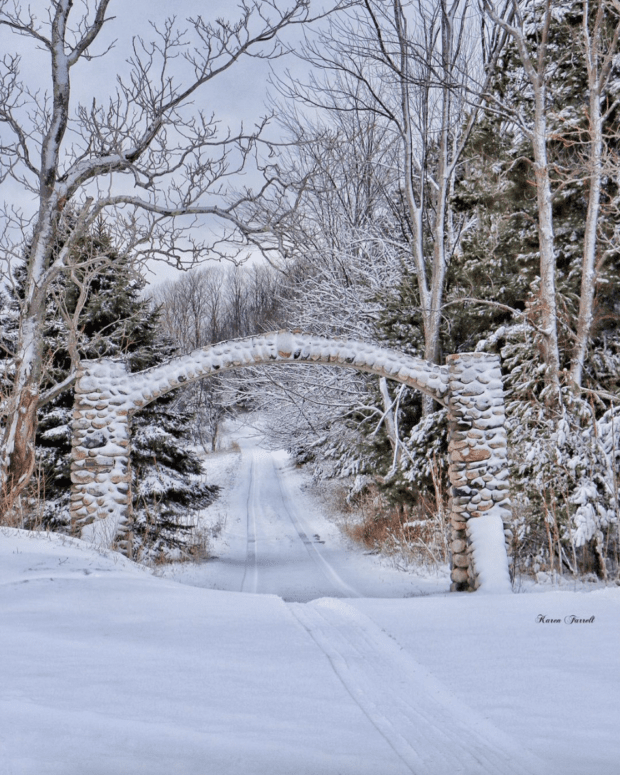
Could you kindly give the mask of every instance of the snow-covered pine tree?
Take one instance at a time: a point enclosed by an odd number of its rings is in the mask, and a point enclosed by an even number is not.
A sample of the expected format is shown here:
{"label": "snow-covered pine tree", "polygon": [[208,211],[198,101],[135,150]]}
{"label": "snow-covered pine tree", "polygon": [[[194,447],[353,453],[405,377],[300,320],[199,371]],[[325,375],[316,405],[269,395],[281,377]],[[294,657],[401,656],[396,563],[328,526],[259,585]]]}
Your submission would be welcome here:
{"label": "snow-covered pine tree", "polygon": [[[80,250],[100,258],[100,270],[89,278],[74,273],[73,281],[58,280],[48,300],[46,314],[46,384],[58,384],[69,372],[71,361],[69,352],[71,331],[68,322],[82,302],[77,331],[73,331],[79,358],[124,357],[131,371],[139,371],[162,362],[174,354],[174,347],[161,336],[157,311],[149,301],[141,298],[145,280],[133,270],[129,258],[118,254],[104,229],[99,227],[80,245]],[[216,497],[217,489],[206,484],[200,459],[190,448],[191,415],[175,406],[175,393],[170,393],[149,405],[135,416],[133,422],[132,467],[134,556],[138,559],[159,559],[165,556],[179,556],[192,550],[197,541],[194,531],[196,512],[208,506]],[[36,442],[39,479],[37,487],[42,500],[30,519],[49,529],[63,531],[69,529],[70,468],[71,435],[70,424],[74,392],[69,388],[40,408]],[[12,303],[16,308],[23,285],[23,267],[16,272]]]}

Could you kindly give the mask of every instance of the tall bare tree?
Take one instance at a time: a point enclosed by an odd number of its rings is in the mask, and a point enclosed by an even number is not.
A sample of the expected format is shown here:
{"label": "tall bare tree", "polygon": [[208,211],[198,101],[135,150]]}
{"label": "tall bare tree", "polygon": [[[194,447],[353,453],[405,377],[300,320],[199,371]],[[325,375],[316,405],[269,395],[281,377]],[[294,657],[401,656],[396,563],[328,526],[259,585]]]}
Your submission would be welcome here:
{"label": "tall bare tree", "polygon": [[532,123],[520,121],[521,126],[530,137],[534,156],[534,168],[538,205],[538,217],[540,260],[540,328],[544,341],[543,353],[546,365],[546,381],[548,390],[548,399],[552,404],[560,400],[559,376],[560,370],[560,357],[558,341],[556,293],[556,262],[553,220],[551,179],[548,155],[548,47],[552,8],[552,0],[545,0],[541,28],[536,50],[532,51],[528,40],[525,19],[519,3],[514,0],[501,12],[488,0],[483,0],[485,10],[492,21],[506,31],[515,44],[527,78],[532,89],[533,119]]}
{"label": "tall bare tree", "polygon": [[606,123],[611,112],[617,109],[616,101],[609,93],[610,80],[614,74],[614,61],[617,57],[620,34],[620,4],[616,1],[596,0],[592,3],[584,0],[582,6],[582,25],[576,36],[576,48],[583,56],[587,78],[588,99],[586,136],[582,141],[584,147],[585,177],[588,187],[588,199],[583,251],[579,309],[570,372],[571,381],[577,387],[581,387],[585,360],[593,324],[597,261],[600,255],[599,232],[603,179],[606,174],[614,175],[616,160],[611,160],[606,135]]}
{"label": "tall bare tree", "polygon": [[[13,390],[3,409],[3,433],[0,466],[2,493],[14,500],[27,484],[34,466],[34,437],[40,393],[45,296],[55,277],[66,270],[68,257],[94,222],[103,216],[122,239],[125,250],[144,257],[158,257],[175,263],[194,262],[210,254],[228,254],[230,244],[247,245],[265,234],[265,224],[242,220],[241,211],[255,196],[280,196],[270,169],[254,165],[264,175],[256,193],[246,190],[226,202],[220,195],[229,181],[255,159],[262,125],[249,132],[221,131],[215,118],[195,104],[208,85],[245,57],[275,57],[284,50],[277,37],[286,28],[309,20],[309,0],[242,0],[237,20],[209,23],[200,16],[189,20],[184,31],[171,18],[153,29],[153,41],[134,38],[126,64],[118,71],[115,90],[105,101],[82,80],[80,99],[72,91],[72,76],[97,57],[109,55],[102,32],[113,25],[112,0],[90,0],[74,5],[73,0],[48,0],[39,18],[29,5],[0,0],[0,30],[16,39],[14,53],[6,50],[0,64],[0,180],[9,185],[9,197],[34,196],[38,205],[31,219],[5,204],[2,212],[5,238],[3,259],[27,260],[27,279],[20,325]],[[22,82],[19,51],[28,56],[31,50],[41,49],[47,56],[46,82]],[[205,226],[205,218],[218,221],[216,240],[203,241],[191,227]],[[77,216],[67,221],[68,205]],[[24,247],[24,234],[32,237]]]}
{"label": "tall bare tree", "polygon": [[[486,75],[482,66],[482,49],[476,39],[469,0],[437,0],[416,4],[398,0],[361,0],[355,9],[330,21],[330,26],[307,45],[302,56],[325,77],[314,77],[304,86],[292,81],[280,88],[291,97],[312,107],[334,112],[373,114],[400,149],[397,165],[400,190],[408,223],[405,231],[411,263],[417,282],[424,338],[424,357],[436,363],[441,359],[440,330],[447,268],[458,246],[462,225],[451,209],[450,199],[464,148],[480,108]],[[496,44],[491,53],[491,61],[496,55]]]}

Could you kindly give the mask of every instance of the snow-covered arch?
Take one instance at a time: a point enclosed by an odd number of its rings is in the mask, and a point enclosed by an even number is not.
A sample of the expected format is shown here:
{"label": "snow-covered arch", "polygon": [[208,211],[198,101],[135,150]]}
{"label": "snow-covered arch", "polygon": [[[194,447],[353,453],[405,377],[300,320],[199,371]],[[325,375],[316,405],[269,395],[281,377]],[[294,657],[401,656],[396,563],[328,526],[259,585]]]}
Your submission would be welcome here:
{"label": "snow-covered arch", "polygon": [[211,345],[139,373],[130,374],[120,359],[82,361],[76,380],[73,425],[71,517],[74,532],[108,547],[114,541],[128,549],[132,539],[127,527],[131,510],[130,419],[132,414],[160,396],[184,384],[239,367],[272,364],[325,364],[362,370],[409,385],[429,395],[448,408],[449,436],[450,515],[452,531],[452,590],[481,589],[492,591],[510,591],[505,535],[510,511],[503,390],[498,358],[484,353],[457,354],[447,357],[447,366],[438,366],[400,352],[359,341],[332,339],[294,332],[282,331]]}

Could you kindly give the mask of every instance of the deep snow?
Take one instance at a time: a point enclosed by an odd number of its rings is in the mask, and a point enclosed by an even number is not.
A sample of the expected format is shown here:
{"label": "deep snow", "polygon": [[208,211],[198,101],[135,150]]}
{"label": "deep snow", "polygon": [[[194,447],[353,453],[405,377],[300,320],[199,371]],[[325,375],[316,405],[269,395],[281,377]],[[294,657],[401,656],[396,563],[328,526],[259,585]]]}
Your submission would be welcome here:
{"label": "deep snow", "polygon": [[[380,565],[376,558],[349,552],[349,562],[339,563],[346,552],[282,455],[271,456],[253,447],[227,468],[229,477],[236,473],[238,487],[217,507],[229,510],[219,547],[220,559],[180,571],[176,575],[203,588],[160,578],[112,553],[100,552],[84,542],[8,529],[0,529],[0,774],[5,775],[113,775],[118,773],[240,775],[374,775],[513,774],[616,775],[620,758],[618,697],[620,693],[620,589],[612,587],[587,593],[537,589],[539,594],[443,594],[447,579],[419,580]],[[204,588],[212,580],[235,589],[255,584],[259,593],[287,575],[277,563],[288,554],[282,548],[289,545],[298,566],[308,556],[306,590],[291,582],[285,591],[294,600],[310,599],[313,584],[336,587],[329,598],[288,603],[276,595]],[[304,543],[291,517],[278,544],[276,525],[279,506],[271,488],[270,464],[279,473],[285,501],[309,540],[317,533],[326,544]],[[382,596],[336,598],[338,583],[311,554],[317,549],[340,580],[358,593],[369,596],[374,586]],[[248,516],[247,506],[253,485],[264,512]],[[264,479],[246,481],[247,461],[268,472]],[[247,524],[254,527],[256,564],[249,549]],[[563,620],[572,614],[592,622],[568,624]],[[415,591],[416,583],[426,596],[400,598]],[[540,623],[540,615],[560,623]]]}

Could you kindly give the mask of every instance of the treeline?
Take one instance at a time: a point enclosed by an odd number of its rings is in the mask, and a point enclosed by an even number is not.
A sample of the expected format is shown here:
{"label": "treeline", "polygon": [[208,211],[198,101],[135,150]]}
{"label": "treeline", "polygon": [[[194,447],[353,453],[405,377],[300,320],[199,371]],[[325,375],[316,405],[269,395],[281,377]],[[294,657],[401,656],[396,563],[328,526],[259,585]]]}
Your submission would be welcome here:
{"label": "treeline", "polygon": [[285,298],[285,282],[283,274],[264,264],[235,266],[227,263],[223,265],[208,266],[194,270],[179,279],[156,286],[150,295],[154,305],[160,309],[162,327],[181,351],[185,352],[217,342],[271,330],[281,327],[284,314]]}
{"label": "treeline", "polygon": [[[236,266],[226,263],[224,265],[208,266],[191,271],[180,278],[155,287],[150,294],[151,303],[158,309],[161,331],[173,342],[177,352],[186,353],[198,348],[219,342],[283,328],[288,323],[288,308],[291,289],[285,274],[265,264]],[[175,406],[193,417],[191,436],[206,451],[216,451],[221,422],[241,409],[254,408],[256,402],[246,370],[242,370],[240,375],[223,377],[215,376],[190,385],[177,392]]]}

